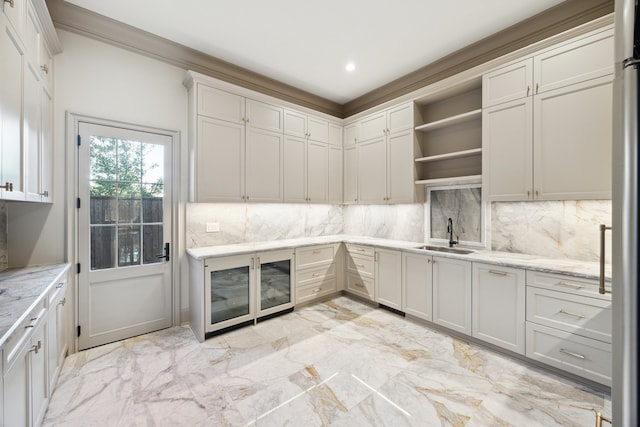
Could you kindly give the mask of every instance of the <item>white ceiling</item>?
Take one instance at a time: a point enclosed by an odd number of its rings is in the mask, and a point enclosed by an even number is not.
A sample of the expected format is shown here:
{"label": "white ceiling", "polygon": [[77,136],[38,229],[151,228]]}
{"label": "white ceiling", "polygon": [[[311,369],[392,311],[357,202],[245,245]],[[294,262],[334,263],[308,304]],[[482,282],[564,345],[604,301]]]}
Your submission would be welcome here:
{"label": "white ceiling", "polygon": [[[394,80],[472,43],[558,4],[564,0],[318,0],[172,0],[65,0],[71,3],[198,50],[288,84],[342,104]],[[357,68],[351,73],[345,72],[345,65],[352,60]]]}

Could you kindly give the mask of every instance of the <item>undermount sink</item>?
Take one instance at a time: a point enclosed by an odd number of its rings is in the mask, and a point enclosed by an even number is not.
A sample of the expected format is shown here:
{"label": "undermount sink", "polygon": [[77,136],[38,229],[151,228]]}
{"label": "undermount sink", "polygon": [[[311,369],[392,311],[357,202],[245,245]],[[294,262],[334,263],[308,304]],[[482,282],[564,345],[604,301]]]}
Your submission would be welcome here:
{"label": "undermount sink", "polygon": [[474,252],[473,250],[464,249],[460,248],[456,248],[441,246],[428,245],[424,245],[417,248],[418,249],[428,250],[435,251],[451,253],[460,254],[470,254]]}

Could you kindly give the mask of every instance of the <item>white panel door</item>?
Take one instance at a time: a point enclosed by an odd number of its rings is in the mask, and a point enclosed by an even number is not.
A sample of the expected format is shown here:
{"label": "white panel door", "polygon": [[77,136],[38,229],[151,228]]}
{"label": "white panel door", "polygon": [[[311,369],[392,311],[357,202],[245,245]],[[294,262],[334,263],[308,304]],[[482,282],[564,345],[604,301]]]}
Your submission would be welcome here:
{"label": "white panel door", "polygon": [[612,78],[608,76],[544,93],[534,97],[534,187],[536,200],[557,200],[610,199],[612,188],[612,113]]}
{"label": "white panel door", "polygon": [[307,201],[315,203],[328,203],[329,161],[329,146],[325,143],[320,143],[312,141],[308,141],[307,148]]}
{"label": "white panel door", "polygon": [[387,183],[387,138],[383,136],[358,144],[358,180],[359,192],[358,201],[361,203],[381,203],[385,202],[387,191],[386,187]]}
{"label": "white panel door", "polygon": [[244,124],[245,120],[245,98],[231,93],[200,84],[198,84],[197,100],[198,106],[197,110],[199,115],[203,115],[211,118],[218,119],[238,124]]}
{"label": "white panel door", "polygon": [[24,86],[24,140],[26,147],[26,199],[30,201],[40,201],[40,173],[39,169],[40,163],[40,127],[41,123],[40,116],[41,93],[39,71],[35,70],[29,63],[26,68]]}
{"label": "white panel door", "polygon": [[472,330],[471,325],[472,293],[471,262],[439,257],[433,257],[433,319],[434,323],[471,336]]}
{"label": "white panel door", "polygon": [[329,203],[342,204],[344,200],[343,199],[343,151],[342,147],[330,146],[329,149],[329,160],[328,193]]}
{"label": "white panel door", "polygon": [[433,321],[432,306],[432,298],[433,281],[432,272],[433,268],[432,263],[432,256],[419,254],[407,253],[403,253],[402,288],[402,310],[407,314],[415,316],[428,321]]}
{"label": "white panel door", "polygon": [[307,120],[306,115],[294,111],[288,110],[284,110],[284,134],[294,136],[294,137],[305,138],[307,137]]}
{"label": "white panel door", "polygon": [[386,135],[387,125],[386,112],[383,111],[364,118],[358,122],[359,129],[358,130],[358,142],[366,141],[373,138],[377,138]]}
{"label": "white panel door", "polygon": [[408,129],[413,129],[414,125],[413,102],[409,102],[409,103],[398,106],[388,110],[387,115],[387,127],[386,125],[387,134],[391,134]]}
{"label": "white panel door", "polygon": [[250,99],[246,99],[246,125],[257,128],[281,133],[283,130],[283,115],[284,111],[282,108]]}
{"label": "white panel door", "polygon": [[284,198],[284,202],[302,203],[306,201],[306,139],[284,135],[283,149],[284,155],[283,166]]}
{"label": "white panel door", "polygon": [[482,102],[484,108],[524,98],[532,95],[533,73],[533,59],[527,59],[498,69],[490,72],[483,76],[482,91],[483,89]]}
{"label": "white panel door", "polygon": [[172,135],[80,122],[78,128],[82,143],[78,149],[78,189],[81,206],[78,210],[78,258],[81,266],[78,298],[80,335],[79,348],[84,349],[168,327],[173,323],[171,234],[172,224],[172,155]]}
{"label": "white panel door", "polygon": [[412,129],[393,134],[388,137],[387,147],[388,171],[387,175],[388,179],[387,185],[388,191],[386,201],[390,203],[412,203],[414,191],[414,167],[413,144],[414,133]]}
{"label": "white panel door", "polygon": [[282,166],[283,158],[283,134],[247,127],[246,132],[246,150],[245,159],[246,181],[246,193],[245,200],[252,202],[283,202],[283,193]]}
{"label": "white panel door", "polygon": [[376,300],[378,303],[397,310],[401,310],[402,306],[402,252],[392,250],[376,249],[375,254],[376,265],[375,268],[375,290]]}
{"label": "white panel door", "polygon": [[358,202],[358,146],[355,145],[344,147],[344,168],[343,172],[344,180],[344,204],[354,204]]}
{"label": "white panel door", "polygon": [[46,202],[51,202],[53,198],[52,190],[53,186],[53,140],[53,100],[47,89],[43,86],[41,92],[41,107],[40,160],[40,188],[39,192],[41,196],[41,201]]}
{"label": "white panel door", "polygon": [[308,138],[318,142],[329,143],[329,125],[328,121],[314,117],[310,116],[307,119],[307,128]]}

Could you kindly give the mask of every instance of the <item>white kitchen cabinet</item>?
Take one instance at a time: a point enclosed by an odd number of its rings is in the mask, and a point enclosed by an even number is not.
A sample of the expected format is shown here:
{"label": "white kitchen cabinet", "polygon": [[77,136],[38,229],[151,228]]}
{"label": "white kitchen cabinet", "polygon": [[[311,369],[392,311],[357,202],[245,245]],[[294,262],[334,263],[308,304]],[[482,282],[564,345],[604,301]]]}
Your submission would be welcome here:
{"label": "white kitchen cabinet", "polygon": [[380,304],[394,309],[400,311],[402,310],[402,251],[375,248],[375,289],[376,301]]}
{"label": "white kitchen cabinet", "polygon": [[384,203],[386,198],[387,170],[387,140],[386,136],[382,136],[357,143],[358,161],[358,172],[357,176],[358,188],[357,203]]}
{"label": "white kitchen cabinet", "polygon": [[472,282],[472,336],[482,340],[522,355],[525,355],[525,298],[525,271],[521,269],[494,266],[478,263],[473,263]]}
{"label": "white kitchen cabinet", "polygon": [[433,280],[433,268],[431,255],[417,254],[405,252],[402,255],[403,268],[402,266],[402,311],[410,315],[429,321],[433,320],[432,302]]}
{"label": "white kitchen cabinet", "polygon": [[359,166],[358,151],[358,145],[352,145],[350,146],[345,146],[344,151],[344,166],[343,170],[344,190],[344,204],[354,204],[358,203],[358,188],[359,184],[358,173]]}
{"label": "white kitchen cabinet", "polygon": [[389,135],[387,139],[387,164],[386,203],[410,203],[419,199],[415,194],[415,177],[413,165],[414,147],[414,131],[411,129]]}
{"label": "white kitchen cabinet", "polygon": [[462,260],[434,256],[432,260],[433,272],[433,322],[458,332],[468,335],[472,335],[472,273],[471,262]]}
{"label": "white kitchen cabinet", "polygon": [[375,301],[375,250],[373,247],[353,244],[347,244],[345,253],[346,259],[346,291],[360,297],[371,301]]}
{"label": "white kitchen cabinet", "polygon": [[[11,200],[25,200],[24,163],[24,144],[22,123],[24,74],[25,51],[18,36],[5,16],[0,13],[0,49],[2,56],[0,63],[0,75],[12,77],[0,79],[0,96],[2,103],[0,110],[0,199]],[[19,13],[24,14],[24,10],[20,11],[11,9],[8,3],[4,3],[6,12],[7,8],[14,14],[14,18],[22,23],[24,19],[19,17]],[[24,1],[15,1],[16,8],[24,8]]]}
{"label": "white kitchen cabinet", "polygon": [[11,24],[16,31],[17,37],[23,37],[25,29],[26,12],[27,4],[27,0],[14,0],[13,2],[7,1],[3,1],[2,6],[6,18]]}
{"label": "white kitchen cabinet", "polygon": [[329,148],[328,144],[309,140],[307,147],[307,201],[318,203],[328,203],[329,170]]}
{"label": "white kitchen cabinet", "polygon": [[410,102],[379,112],[373,114],[365,117],[358,122],[358,129],[357,142],[363,142],[370,139],[377,138],[395,133],[404,130],[413,129],[413,103]]}
{"label": "white kitchen cabinet", "polygon": [[343,148],[343,127],[333,123],[329,123],[329,128],[328,141],[331,146]]}
{"label": "white kitchen cabinet", "polygon": [[359,123],[355,122],[345,126],[343,132],[344,136],[343,143],[344,146],[352,146],[357,143],[358,135],[358,129]]}
{"label": "white kitchen cabinet", "polygon": [[63,278],[50,293],[49,297],[48,320],[47,328],[48,336],[48,382],[49,390],[53,390],[61,369],[68,350],[67,330],[68,330],[68,317],[69,304],[67,304],[67,298],[68,288],[66,278]]}
{"label": "white kitchen cabinet", "polygon": [[26,201],[40,201],[40,173],[39,169],[40,161],[40,131],[41,121],[40,112],[41,102],[40,73],[29,63],[25,72],[24,89],[24,131],[26,175],[25,179],[26,189]]}
{"label": "white kitchen cabinet", "polygon": [[342,274],[338,270],[342,264],[338,262],[337,258],[338,254],[338,244],[332,244],[328,245],[320,245],[301,248],[296,249],[296,303],[307,303],[338,292],[338,277]]}
{"label": "white kitchen cabinet", "polygon": [[283,170],[282,166],[283,158],[283,134],[255,128],[247,127],[245,140],[246,144],[245,153],[245,200],[251,202],[283,202]]}
{"label": "white kitchen cabinet", "polygon": [[343,165],[344,161],[343,156],[343,148],[339,146],[330,145],[328,155],[328,202],[334,204],[342,204],[344,200],[343,195],[344,186],[343,185]]}
{"label": "white kitchen cabinet", "polygon": [[295,111],[284,109],[284,134],[302,138],[306,138],[312,140],[325,143],[329,143],[329,131],[330,133],[329,121]]}
{"label": "white kitchen cabinet", "polygon": [[40,108],[41,116],[40,147],[40,165],[39,169],[40,175],[39,195],[41,196],[40,202],[52,202],[53,200],[53,104],[53,98],[50,93],[48,88],[43,84],[41,92],[41,104]]}
{"label": "white kitchen cabinet", "polygon": [[513,64],[492,71],[483,76],[483,192],[489,201],[611,199],[611,124],[613,61],[613,31],[609,29],[592,33]]}
{"label": "white kitchen cabinet", "polygon": [[196,108],[197,114],[211,118],[222,120],[238,124],[245,124],[245,97],[238,95],[202,84],[196,84],[197,88],[197,104]]}
{"label": "white kitchen cabinet", "polygon": [[245,105],[245,122],[248,126],[278,133],[283,133],[283,117],[284,111],[282,108],[266,103],[247,98]]}
{"label": "white kitchen cabinet", "polygon": [[320,143],[303,138],[284,136],[284,159],[283,163],[284,171],[284,201],[289,202],[305,202],[326,203],[328,199],[329,171],[329,145],[325,143]]}

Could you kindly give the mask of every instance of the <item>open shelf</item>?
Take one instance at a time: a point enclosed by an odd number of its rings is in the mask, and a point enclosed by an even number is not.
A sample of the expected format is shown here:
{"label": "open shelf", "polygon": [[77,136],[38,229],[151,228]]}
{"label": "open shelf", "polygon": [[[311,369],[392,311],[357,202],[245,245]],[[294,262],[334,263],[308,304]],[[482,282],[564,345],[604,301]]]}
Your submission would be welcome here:
{"label": "open shelf", "polygon": [[448,177],[444,178],[428,179],[415,181],[415,185],[426,185],[430,186],[443,185],[469,184],[482,182],[482,175],[470,175],[468,176]]}
{"label": "open shelf", "polygon": [[473,149],[465,150],[436,155],[424,157],[415,159],[415,162],[420,163],[425,163],[429,162],[445,160],[459,158],[476,155],[482,153],[482,148],[477,148]]}
{"label": "open shelf", "polygon": [[424,132],[436,130],[448,126],[450,126],[468,121],[470,121],[481,117],[482,111],[481,109],[477,109],[472,111],[467,112],[439,120],[421,125],[416,127],[414,130]]}

